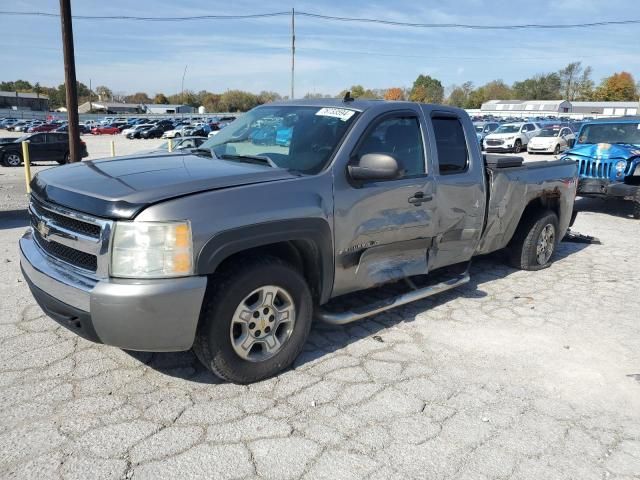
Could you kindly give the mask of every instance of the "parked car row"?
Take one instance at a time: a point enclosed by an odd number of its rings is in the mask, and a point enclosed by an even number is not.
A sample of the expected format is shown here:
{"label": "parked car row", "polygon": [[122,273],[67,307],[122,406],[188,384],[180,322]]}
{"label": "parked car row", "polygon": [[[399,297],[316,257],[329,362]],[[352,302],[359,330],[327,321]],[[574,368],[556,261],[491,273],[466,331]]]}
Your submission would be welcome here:
{"label": "parked car row", "polygon": [[500,123],[496,121],[483,121],[474,123],[477,138],[482,149],[488,152],[510,152],[519,153],[524,150],[530,153],[552,153],[556,155],[571,148],[576,138],[575,132],[579,130],[583,122],[550,122],[546,121],[536,122],[520,122]]}

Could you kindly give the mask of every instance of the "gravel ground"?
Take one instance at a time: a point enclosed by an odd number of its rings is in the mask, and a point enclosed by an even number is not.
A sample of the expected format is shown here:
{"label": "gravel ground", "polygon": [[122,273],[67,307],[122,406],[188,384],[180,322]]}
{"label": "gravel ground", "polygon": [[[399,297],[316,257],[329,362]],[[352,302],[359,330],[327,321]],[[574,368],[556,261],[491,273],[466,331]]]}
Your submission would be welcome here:
{"label": "gravel ground", "polygon": [[[640,257],[637,253],[640,223],[631,219],[629,204],[581,199],[575,230],[600,237],[602,245],[561,244],[555,264],[541,272],[523,272],[504,267],[498,255],[475,260],[470,285],[345,327],[315,326],[305,350],[292,369],[272,379],[246,387],[222,383],[200,367],[192,352],[168,354],[134,353],[86,342],[46,318],[31,297],[19,271],[17,241],[24,229],[24,220],[7,213],[24,205],[21,180],[20,169],[0,169],[0,185],[4,211],[0,216],[0,378],[0,478],[85,478],[391,479],[640,479]],[[109,137],[88,140],[90,152],[108,152]],[[116,139],[118,153],[142,143]]]}

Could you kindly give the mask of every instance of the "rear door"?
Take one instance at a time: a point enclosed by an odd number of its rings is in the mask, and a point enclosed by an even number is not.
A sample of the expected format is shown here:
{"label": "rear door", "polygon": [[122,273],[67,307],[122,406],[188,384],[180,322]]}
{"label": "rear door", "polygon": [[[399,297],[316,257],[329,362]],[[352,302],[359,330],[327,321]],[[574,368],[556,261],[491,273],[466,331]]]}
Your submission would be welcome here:
{"label": "rear door", "polygon": [[64,133],[51,133],[47,135],[47,141],[51,154],[53,160],[63,160],[66,153],[68,149],[68,134]]}
{"label": "rear door", "polygon": [[421,110],[417,105],[401,110],[387,112],[365,123],[366,127],[350,152],[348,162],[354,164],[366,153],[383,153],[394,157],[402,171],[398,179],[357,184],[350,180],[344,163],[337,163],[334,174],[335,190],[334,232],[335,240],[335,278],[333,296],[338,295],[409,276],[428,273],[427,252],[431,245],[437,223],[436,214],[434,177],[427,167],[426,148],[427,130]]}
{"label": "rear door", "polygon": [[434,162],[437,187],[436,203],[438,210],[438,225],[436,231],[437,235],[429,260],[429,269],[469,261],[474,254],[482,233],[486,200],[484,174],[485,170],[480,152],[475,141],[475,134],[469,121],[456,113],[434,109],[429,112],[431,120],[432,156]]}

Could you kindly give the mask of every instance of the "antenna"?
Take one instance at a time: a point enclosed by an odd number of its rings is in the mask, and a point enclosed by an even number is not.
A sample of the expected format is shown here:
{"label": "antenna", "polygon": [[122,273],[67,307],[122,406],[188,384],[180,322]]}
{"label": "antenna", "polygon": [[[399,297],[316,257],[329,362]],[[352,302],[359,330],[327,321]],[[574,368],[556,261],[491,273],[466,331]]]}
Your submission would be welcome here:
{"label": "antenna", "polygon": [[351,92],[349,91],[347,91],[343,99],[343,102],[353,102],[355,99],[351,96]]}

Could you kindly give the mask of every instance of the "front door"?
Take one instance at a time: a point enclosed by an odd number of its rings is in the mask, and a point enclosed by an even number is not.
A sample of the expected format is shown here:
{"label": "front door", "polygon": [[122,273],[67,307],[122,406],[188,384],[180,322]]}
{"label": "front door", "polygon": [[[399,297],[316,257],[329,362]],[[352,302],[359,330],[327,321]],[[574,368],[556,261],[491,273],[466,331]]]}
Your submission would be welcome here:
{"label": "front door", "polygon": [[401,169],[399,178],[393,180],[375,181],[359,184],[349,180],[347,171],[340,169],[334,173],[342,178],[336,179],[334,228],[335,240],[335,269],[334,296],[384,283],[408,276],[427,273],[428,267],[427,252],[431,245],[436,225],[435,214],[435,185],[427,169],[425,141],[426,132],[421,111],[417,108],[388,113],[378,117],[362,135],[351,154],[350,161],[355,164],[366,153],[382,153],[393,156]]}
{"label": "front door", "polygon": [[49,153],[47,147],[45,133],[38,133],[29,137],[29,153],[31,161],[40,161],[49,160]]}

